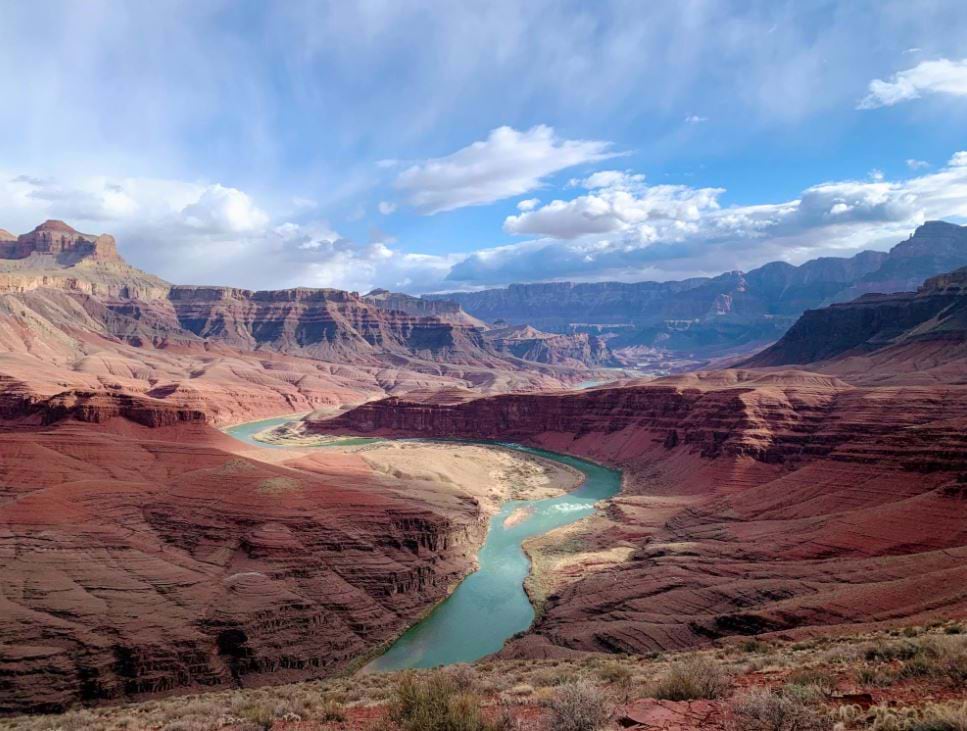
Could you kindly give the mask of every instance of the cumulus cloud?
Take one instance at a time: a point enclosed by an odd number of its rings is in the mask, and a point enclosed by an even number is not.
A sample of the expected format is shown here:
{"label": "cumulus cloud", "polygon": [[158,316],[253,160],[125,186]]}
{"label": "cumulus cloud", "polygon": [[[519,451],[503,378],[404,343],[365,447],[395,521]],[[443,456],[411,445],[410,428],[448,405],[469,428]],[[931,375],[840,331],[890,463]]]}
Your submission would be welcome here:
{"label": "cumulus cloud", "polygon": [[517,205],[518,210],[523,211],[529,211],[534,209],[540,203],[540,199],[536,198],[531,198],[519,201]]}
{"label": "cumulus cloud", "polygon": [[660,279],[750,268],[775,259],[798,261],[821,255],[848,255],[862,248],[884,248],[904,238],[915,226],[930,218],[967,218],[967,152],[958,152],[937,172],[899,181],[879,179],[826,182],[807,188],[794,200],[756,205],[722,206],[722,189],[646,185],[640,178],[629,185],[629,175],[591,176],[580,182],[592,191],[567,201],[559,200],[506,219],[506,231],[537,236],[531,241],[474,252],[451,269],[447,279],[466,287],[533,279],[536,271],[545,279]]}
{"label": "cumulus cloud", "polygon": [[912,170],[919,170],[931,167],[929,163],[925,161],[911,158],[905,161],[908,168]]}
{"label": "cumulus cloud", "polygon": [[945,59],[926,61],[911,68],[898,72],[889,80],[876,79],[870,82],[868,94],[858,103],[858,109],[870,109],[894,105],[901,102],[917,99],[926,94],[943,94],[959,96],[967,96],[967,59],[956,61]]}
{"label": "cumulus cloud", "polygon": [[493,129],[485,140],[475,142],[445,157],[431,159],[411,166],[399,174],[394,185],[406,195],[407,202],[426,215],[470,206],[488,204],[506,198],[526,193],[540,186],[549,175],[577,165],[599,161],[616,155],[609,142],[590,140],[567,140],[559,138],[551,127],[539,125],[522,132],[506,126]]}
{"label": "cumulus cloud", "polygon": [[594,192],[567,201],[555,200],[539,208],[523,211],[519,215],[506,217],[503,228],[507,233],[535,235],[563,239],[571,239],[590,234],[612,233],[636,227],[638,236],[644,239],[655,237],[662,222],[667,222],[674,226],[684,227],[697,220],[704,212],[719,208],[718,197],[723,191],[717,188],[694,188],[678,185],[645,186],[643,175],[633,175],[618,171],[600,171],[576,183]]}

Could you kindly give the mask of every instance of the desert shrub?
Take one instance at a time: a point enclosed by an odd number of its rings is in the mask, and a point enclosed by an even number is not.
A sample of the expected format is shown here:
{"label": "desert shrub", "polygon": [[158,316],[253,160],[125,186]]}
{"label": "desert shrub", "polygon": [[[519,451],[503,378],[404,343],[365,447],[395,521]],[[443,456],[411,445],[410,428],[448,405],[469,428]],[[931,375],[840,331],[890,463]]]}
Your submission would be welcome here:
{"label": "desert shrub", "polygon": [[611,715],[611,699],[605,691],[586,680],[563,685],[558,688],[549,703],[551,715],[551,724],[548,728],[556,731],[596,731],[603,728],[609,723]]}
{"label": "desert shrub", "polygon": [[865,652],[865,659],[870,662],[889,662],[897,660],[910,660],[923,652],[923,645],[919,643],[909,641],[893,642],[884,642],[880,641],[868,647]]}
{"label": "desert shrub", "polygon": [[95,726],[98,717],[92,712],[83,708],[82,710],[70,711],[57,718],[56,728],[63,729],[63,731],[84,731]]}
{"label": "desert shrub", "polygon": [[313,714],[314,718],[322,722],[341,722],[345,720],[346,716],[342,705],[331,699],[327,699]]}
{"label": "desert shrub", "polygon": [[818,696],[786,691],[776,692],[765,689],[753,689],[734,698],[729,705],[732,727],[737,730],[748,731],[824,731],[832,728],[832,720],[824,711],[817,701]]}
{"label": "desert shrub", "polygon": [[478,681],[478,676],[473,666],[463,663],[447,667],[445,671],[457,689],[464,692],[473,692],[476,688]]}
{"label": "desert shrub", "polygon": [[771,651],[772,647],[769,645],[756,639],[750,639],[742,642],[740,647],[743,652],[750,653],[762,653]]}
{"label": "desert shrub", "polygon": [[237,714],[237,716],[254,728],[263,729],[267,731],[271,728],[278,716],[276,715],[274,705],[266,702],[252,701],[242,704]]}
{"label": "desert shrub", "polygon": [[451,672],[439,671],[420,679],[413,673],[406,673],[396,687],[390,706],[390,717],[405,731],[491,731],[494,727],[483,718],[478,696],[460,689]]}
{"label": "desert shrub", "polygon": [[835,679],[829,672],[816,668],[807,668],[798,670],[793,672],[786,678],[786,682],[791,685],[800,686],[808,688],[814,688],[820,692],[828,694],[833,690],[836,684]]}
{"label": "desert shrub", "polygon": [[719,665],[702,657],[695,657],[672,665],[666,673],[653,688],[652,693],[655,698],[677,701],[699,699],[717,699],[727,694],[732,684],[731,676]]}
{"label": "desert shrub", "polygon": [[604,682],[620,684],[628,682],[631,678],[633,674],[632,670],[626,665],[619,662],[609,662],[600,667],[597,671],[598,677]]}
{"label": "desert shrub", "polygon": [[864,687],[886,687],[893,684],[897,679],[896,673],[888,669],[879,668],[872,666],[865,665],[857,669],[855,676],[858,683]]}

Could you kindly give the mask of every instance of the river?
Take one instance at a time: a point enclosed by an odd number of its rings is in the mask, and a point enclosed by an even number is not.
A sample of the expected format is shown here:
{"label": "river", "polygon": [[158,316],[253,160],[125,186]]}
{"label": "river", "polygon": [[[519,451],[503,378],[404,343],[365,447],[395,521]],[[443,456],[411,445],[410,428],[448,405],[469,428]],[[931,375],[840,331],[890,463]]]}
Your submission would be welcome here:
{"label": "river", "polygon": [[[620,472],[574,457],[508,443],[496,443],[502,447],[535,455],[571,466],[584,474],[585,479],[576,490],[558,497],[527,501],[513,500],[505,502],[491,521],[485,541],[478,555],[479,569],[464,579],[450,596],[438,605],[428,616],[405,632],[386,652],[369,663],[364,670],[378,672],[470,662],[501,649],[506,640],[529,627],[534,617],[534,610],[523,588],[523,583],[530,571],[530,562],[522,547],[524,540],[574,522],[593,513],[595,502],[614,496],[620,490]],[[253,439],[254,433],[293,420],[290,416],[247,423],[226,429],[226,433],[249,444],[268,446]],[[320,449],[376,441],[371,439],[346,438]],[[526,517],[506,525],[505,520],[520,508]]]}

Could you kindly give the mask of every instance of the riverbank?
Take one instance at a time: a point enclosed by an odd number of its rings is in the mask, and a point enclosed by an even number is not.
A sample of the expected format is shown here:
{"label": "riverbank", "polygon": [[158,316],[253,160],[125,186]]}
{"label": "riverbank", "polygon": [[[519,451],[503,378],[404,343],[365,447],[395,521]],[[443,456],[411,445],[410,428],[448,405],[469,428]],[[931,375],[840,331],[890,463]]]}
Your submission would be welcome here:
{"label": "riverbank", "polygon": [[[410,440],[393,441],[375,438],[355,437],[336,434],[322,435],[306,431],[296,415],[292,420],[273,419],[262,429],[246,434],[248,442],[275,448],[312,449],[324,447],[336,453],[348,452],[358,455],[376,474],[408,482],[433,483],[435,493],[442,487],[444,491],[468,496],[477,500],[483,514],[489,518],[499,511],[503,503],[509,500],[537,500],[559,496],[576,489],[584,480],[584,474],[576,468],[547,458],[498,445]],[[231,429],[226,432],[236,436]]]}

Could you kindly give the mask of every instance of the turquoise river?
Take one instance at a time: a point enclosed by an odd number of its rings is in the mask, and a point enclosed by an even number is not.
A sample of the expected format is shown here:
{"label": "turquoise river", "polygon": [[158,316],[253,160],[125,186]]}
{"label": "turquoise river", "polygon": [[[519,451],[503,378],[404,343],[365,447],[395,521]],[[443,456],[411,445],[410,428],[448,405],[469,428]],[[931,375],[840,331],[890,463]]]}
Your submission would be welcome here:
{"label": "turquoise river", "polygon": [[[527,629],[534,619],[534,611],[522,585],[530,570],[530,562],[522,547],[522,541],[576,521],[591,514],[597,501],[614,496],[620,490],[620,473],[585,460],[510,443],[488,442],[505,448],[535,455],[573,467],[585,476],[577,490],[554,498],[528,501],[506,501],[491,521],[485,541],[478,555],[479,568],[463,580],[449,597],[436,606],[429,615],[405,632],[386,652],[369,663],[365,669],[376,672],[470,662],[499,650],[510,637]],[[293,420],[291,416],[242,424],[225,430],[232,436],[253,445],[268,447],[252,438],[261,430]],[[325,447],[370,443],[378,440],[361,438],[348,438]],[[525,518],[507,525],[505,520],[518,509],[524,509]]]}

